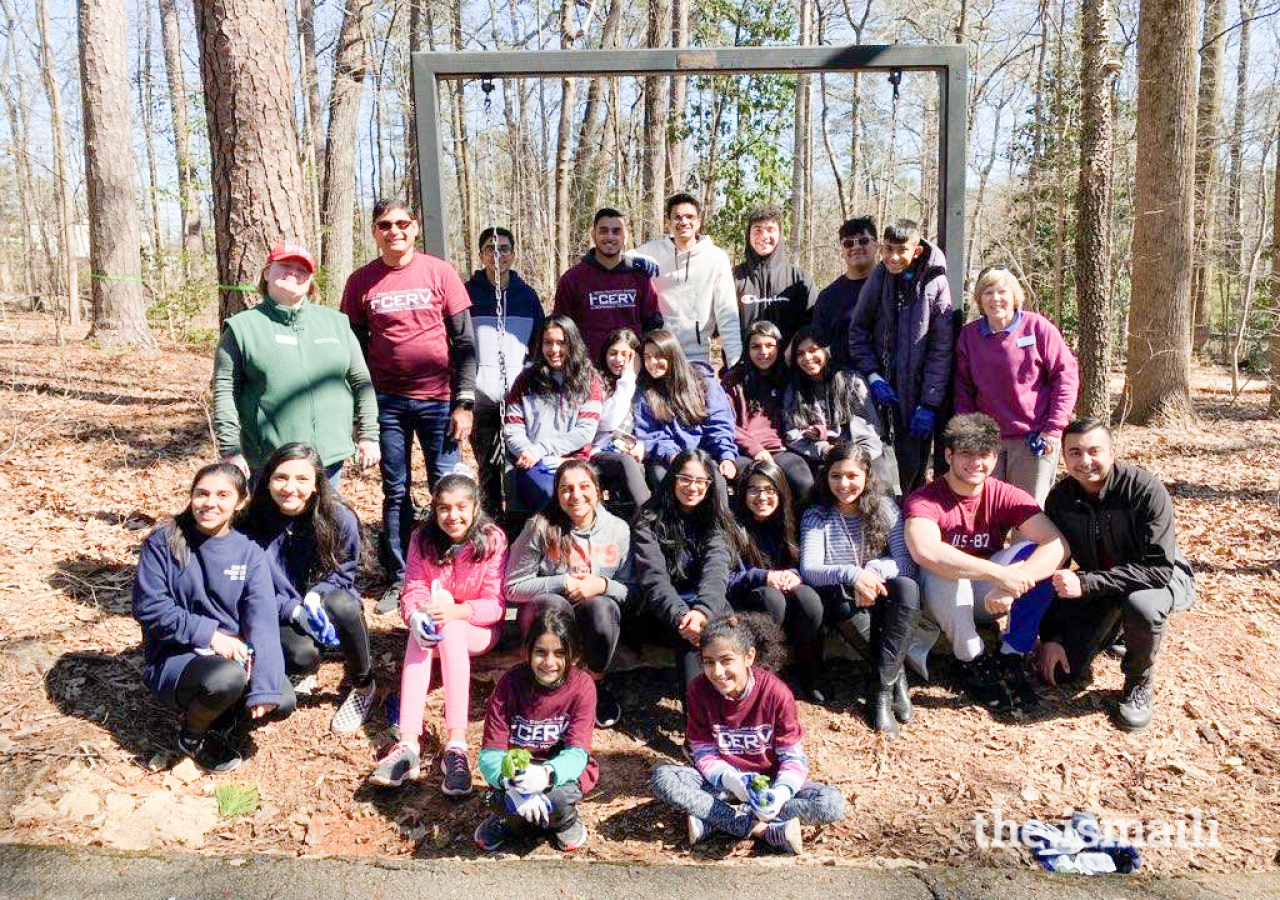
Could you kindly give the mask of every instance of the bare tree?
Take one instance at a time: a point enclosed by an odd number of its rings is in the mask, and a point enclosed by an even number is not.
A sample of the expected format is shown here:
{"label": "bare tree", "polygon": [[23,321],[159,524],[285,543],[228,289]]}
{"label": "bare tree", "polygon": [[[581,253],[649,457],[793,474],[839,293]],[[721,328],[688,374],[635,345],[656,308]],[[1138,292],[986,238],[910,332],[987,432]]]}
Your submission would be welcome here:
{"label": "bare tree", "polygon": [[329,124],[326,148],[322,201],[322,262],[327,274],[331,294],[340,292],[353,268],[353,225],[355,210],[355,168],[356,134],[365,74],[368,64],[368,37],[374,7],[373,0],[347,0],[346,11],[339,37],[329,104]]}
{"label": "bare tree", "polygon": [[156,138],[153,118],[154,100],[152,65],[153,18],[150,0],[146,0],[143,5],[144,19],[144,38],[140,48],[137,78],[139,91],[139,104],[142,120],[148,171],[149,210],[151,217],[152,244],[154,273],[162,293],[166,288],[165,250],[160,215],[160,205],[155,146]]}
{"label": "bare tree", "polygon": [[169,98],[177,161],[178,197],[182,220],[182,243],[184,254],[184,268],[188,277],[192,274],[196,260],[205,253],[200,205],[195,164],[191,144],[191,132],[188,115],[188,100],[181,49],[181,35],[176,0],[159,0]]}
{"label": "bare tree", "polygon": [[[1273,311],[1280,310],[1280,149],[1277,153],[1277,164],[1273,173],[1274,194],[1272,224],[1271,305]],[[1269,345],[1270,377],[1269,414],[1273,417],[1280,417],[1280,316],[1275,316],[1272,335]]]}
{"label": "bare tree", "polygon": [[251,303],[268,247],[281,240],[300,240],[306,232],[303,186],[292,102],[291,79],[286,53],[262,53],[264,47],[286,48],[289,35],[283,6],[258,0],[195,0],[211,157],[220,296],[219,313],[223,320]]}
{"label": "bare tree", "polygon": [[1243,181],[1243,147],[1248,96],[1248,74],[1251,52],[1251,25],[1255,8],[1253,0],[1240,0],[1241,17],[1236,77],[1236,94],[1232,128],[1228,143],[1228,174],[1229,228],[1226,241],[1232,272],[1238,275],[1244,267],[1243,203],[1241,192]]}
{"label": "bare tree", "polygon": [[[810,245],[806,239],[808,216],[808,192],[806,188],[806,176],[810,169],[809,149],[810,145],[810,79],[804,75],[797,75],[796,79],[793,124],[793,160],[791,205],[792,221],[790,232],[789,251],[797,264],[802,264],[802,254]],[[799,42],[802,47],[812,44],[812,0],[798,0]]]}
{"label": "bare tree", "polygon": [[33,295],[44,290],[44,282],[39,268],[42,255],[38,252],[36,231],[37,215],[34,206],[27,105],[16,42],[17,24],[7,0],[0,0],[0,6],[5,24],[6,42],[4,59],[0,67],[0,91],[4,98],[11,137],[20,210],[23,241],[23,284],[26,295]]}
{"label": "bare tree", "polygon": [[42,75],[50,109],[54,142],[54,154],[59,220],[59,241],[62,257],[64,284],[67,293],[69,321],[73,327],[81,322],[78,271],[74,242],[74,200],[69,168],[67,135],[60,88],[56,77],[50,31],[47,0],[37,0],[37,14],[40,39]]}
{"label": "bare tree", "polygon": [[[642,212],[638,218],[639,230],[638,242],[662,233],[662,223],[664,219],[664,201],[667,131],[670,97],[668,76],[647,76],[644,80],[644,116],[643,149],[644,155]],[[671,0],[649,0],[648,32],[646,46],[652,48],[664,47],[671,34]]]}
{"label": "bare tree", "polygon": [[1196,122],[1196,154],[1195,167],[1196,201],[1195,214],[1196,261],[1193,273],[1192,331],[1194,348],[1202,348],[1209,338],[1210,298],[1213,280],[1213,257],[1216,251],[1217,188],[1220,175],[1219,151],[1221,140],[1222,74],[1226,37],[1222,34],[1225,17],[1226,0],[1205,0],[1204,36],[1205,42],[1200,51],[1199,87]]}
{"label": "bare tree", "polygon": [[151,346],[153,342],[145,318],[145,297],[142,285],[130,114],[125,0],[81,0],[79,5],[81,85],[92,278],[93,326],[90,336],[102,342],[114,345]]}
{"label": "bare tree", "polygon": [[310,239],[320,244],[324,223],[321,217],[321,178],[325,168],[324,148],[325,136],[315,29],[315,0],[297,0],[295,8],[296,25],[301,65],[302,87],[305,101],[302,105],[305,139],[303,154],[304,179],[308,189],[308,207],[311,217]]}
{"label": "bare tree", "polygon": [[1122,416],[1139,424],[1179,424],[1195,418],[1190,396],[1190,334],[1187,325],[1190,315],[1193,236],[1197,7],[1183,0],[1142,0],[1138,32],[1138,78],[1136,200],[1133,251],[1133,298],[1130,310],[1125,391],[1121,409]]}
{"label": "bare tree", "polygon": [[1081,60],[1080,94],[1082,117],[1079,178],[1076,199],[1076,290],[1079,318],[1079,355],[1081,374],[1081,388],[1078,413],[1106,420],[1110,417],[1109,381],[1111,349],[1113,118],[1113,85],[1120,66],[1112,54],[1111,37],[1116,16],[1110,0],[1083,0],[1081,7]]}
{"label": "bare tree", "polygon": [[[668,145],[668,152],[666,181],[668,193],[685,190],[686,169],[684,133],[688,91],[688,76],[676,75],[671,78],[671,100],[670,107],[674,112],[674,119],[669,124],[669,128],[673,133]],[[678,49],[688,46],[690,29],[690,8],[693,0],[672,0],[672,47]]]}

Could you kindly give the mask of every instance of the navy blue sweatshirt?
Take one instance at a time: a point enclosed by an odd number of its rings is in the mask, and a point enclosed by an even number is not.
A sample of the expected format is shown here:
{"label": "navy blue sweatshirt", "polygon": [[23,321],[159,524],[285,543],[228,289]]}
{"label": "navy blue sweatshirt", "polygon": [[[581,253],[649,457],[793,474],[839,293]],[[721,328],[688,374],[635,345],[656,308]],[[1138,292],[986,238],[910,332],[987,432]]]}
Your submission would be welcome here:
{"label": "navy blue sweatshirt", "polygon": [[269,514],[264,523],[264,530],[253,534],[253,538],[266,553],[277,599],[280,623],[291,622],[293,613],[305,594],[312,591],[324,595],[342,589],[357,597],[355,578],[358,571],[360,544],[360,526],[356,514],[343,504],[337,504],[341,534],[341,566],[313,582],[310,577],[315,551],[315,539],[310,515],[291,517],[277,513]]}
{"label": "navy blue sweatshirt", "polygon": [[848,351],[848,334],[854,310],[866,279],[853,280],[843,273],[819,293],[813,311],[813,327],[828,341],[833,365],[839,369],[853,368]]}
{"label": "navy blue sweatshirt", "polygon": [[496,291],[485,270],[476,270],[465,285],[472,304],[470,311],[475,330],[478,365],[476,384],[477,405],[495,407],[507,395],[524,365],[533,338],[544,321],[544,311],[538,295],[515,271],[509,272],[508,285],[504,294],[504,314],[499,328]]}
{"label": "navy blue sweatshirt", "polygon": [[246,536],[234,530],[221,537],[210,537],[197,532],[191,537],[187,565],[179,565],[168,547],[171,526],[157,528],[142,545],[133,592],[133,614],[142,626],[145,663],[143,677],[150,688],[169,701],[182,668],[166,665],[175,658],[207,648],[216,630],[240,638],[253,646],[255,653],[245,706],[280,704],[284,670],[275,599],[268,561],[262,549]]}
{"label": "navy blue sweatshirt", "polygon": [[742,511],[739,520],[746,536],[763,555],[764,568],[751,566],[745,558],[741,558],[729,576],[728,591],[731,596],[737,596],[755,588],[765,586],[767,574],[771,571],[791,569],[798,570],[798,561],[788,552],[783,538],[780,516],[760,524],[748,512]]}

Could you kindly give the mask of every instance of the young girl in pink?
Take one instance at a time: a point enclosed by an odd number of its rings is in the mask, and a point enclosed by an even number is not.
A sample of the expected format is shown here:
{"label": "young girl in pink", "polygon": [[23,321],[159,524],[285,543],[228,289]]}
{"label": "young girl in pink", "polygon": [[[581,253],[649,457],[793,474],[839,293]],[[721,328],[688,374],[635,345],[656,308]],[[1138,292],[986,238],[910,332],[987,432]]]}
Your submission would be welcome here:
{"label": "young girl in pink", "polygon": [[400,741],[382,758],[370,779],[375,785],[396,786],[419,775],[424,706],[435,656],[439,654],[444,692],[447,741],[440,759],[443,793],[459,798],[473,793],[466,735],[470,680],[470,658],[488,652],[498,643],[505,612],[503,578],[507,553],[506,537],[480,507],[476,482],[464,475],[450,474],[436,483],[428,518],[414,534],[409,550],[400,610],[409,631],[401,683],[399,714]]}

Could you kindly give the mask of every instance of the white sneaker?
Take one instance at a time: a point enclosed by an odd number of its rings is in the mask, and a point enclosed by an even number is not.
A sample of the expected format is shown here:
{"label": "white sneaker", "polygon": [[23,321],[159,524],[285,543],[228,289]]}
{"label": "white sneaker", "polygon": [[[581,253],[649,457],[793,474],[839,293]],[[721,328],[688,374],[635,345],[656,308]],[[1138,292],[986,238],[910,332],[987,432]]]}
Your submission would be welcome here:
{"label": "white sneaker", "polygon": [[348,694],[332,719],[330,727],[333,732],[340,735],[347,735],[358,731],[366,720],[372,708],[376,692],[376,683],[372,680],[365,688],[353,687]]}
{"label": "white sneaker", "polygon": [[308,696],[314,693],[318,687],[318,679],[314,672],[303,677],[295,684],[294,689],[296,695],[301,696]]}

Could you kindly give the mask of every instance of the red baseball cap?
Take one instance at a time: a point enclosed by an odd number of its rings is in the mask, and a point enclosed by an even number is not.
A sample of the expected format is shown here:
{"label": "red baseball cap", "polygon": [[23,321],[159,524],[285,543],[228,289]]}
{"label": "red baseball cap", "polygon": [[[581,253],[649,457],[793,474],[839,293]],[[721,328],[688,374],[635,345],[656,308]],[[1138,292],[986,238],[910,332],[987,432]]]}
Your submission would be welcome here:
{"label": "red baseball cap", "polygon": [[309,270],[314,273],[316,266],[315,260],[311,253],[302,245],[283,243],[276,245],[271,249],[267,258],[268,263],[276,262],[293,259],[305,263]]}

